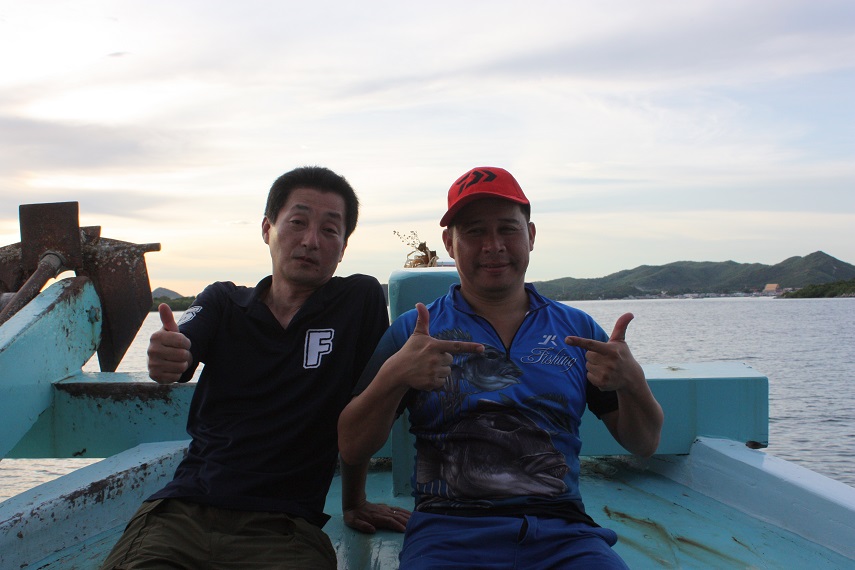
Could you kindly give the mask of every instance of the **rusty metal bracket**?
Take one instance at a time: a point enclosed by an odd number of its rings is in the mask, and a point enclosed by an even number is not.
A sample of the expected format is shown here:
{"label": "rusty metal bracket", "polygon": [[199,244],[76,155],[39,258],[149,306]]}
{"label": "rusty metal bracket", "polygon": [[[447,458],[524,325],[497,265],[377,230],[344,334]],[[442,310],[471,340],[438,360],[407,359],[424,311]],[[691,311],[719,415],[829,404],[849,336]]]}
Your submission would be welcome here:
{"label": "rusty metal bracket", "polygon": [[98,350],[99,365],[102,371],[115,371],[150,310],[151,304],[151,291],[144,254],[160,250],[160,243],[137,244],[100,237],[100,226],[79,228],[79,207],[77,202],[20,205],[19,212],[21,231],[21,243],[0,247],[0,326],[36,296],[47,281],[65,271],[73,271],[92,280],[101,301],[103,313],[102,334]]}

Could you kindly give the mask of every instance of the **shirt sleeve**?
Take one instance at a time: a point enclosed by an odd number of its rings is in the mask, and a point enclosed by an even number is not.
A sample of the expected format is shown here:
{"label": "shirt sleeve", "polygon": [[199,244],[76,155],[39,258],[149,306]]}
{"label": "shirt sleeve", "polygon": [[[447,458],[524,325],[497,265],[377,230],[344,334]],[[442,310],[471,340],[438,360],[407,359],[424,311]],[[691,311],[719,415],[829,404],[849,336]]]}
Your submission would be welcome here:
{"label": "shirt sleeve", "polygon": [[362,393],[368,386],[374,378],[379,370],[388,358],[395,354],[399,348],[396,344],[394,340],[391,327],[384,333],[360,376],[352,394],[354,397]]}
{"label": "shirt sleeve", "polygon": [[193,358],[193,363],[182,375],[178,382],[187,382],[192,378],[200,362],[204,362],[207,352],[221,320],[226,293],[219,284],[215,283],[206,287],[204,291],[198,295],[190,307],[182,314],[178,320],[179,331],[191,341],[190,351]]}
{"label": "shirt sleeve", "polygon": [[596,387],[591,382],[586,380],[586,398],[588,407],[592,413],[594,413],[597,418],[602,419],[602,416],[618,409],[618,400],[615,391],[603,391]]}
{"label": "shirt sleeve", "polygon": [[[602,419],[602,416],[618,409],[618,400],[615,391],[603,391],[596,387],[591,382],[586,380],[586,399],[588,408],[598,419]],[[601,342],[608,342],[609,337],[608,333],[592,319],[590,319],[592,330],[591,339]]]}
{"label": "shirt sleeve", "polygon": [[[354,397],[363,392],[371,382],[387,359],[397,353],[406,342],[414,325],[417,313],[414,309],[399,316],[384,333],[361,375],[353,392]],[[410,390],[399,405],[397,412],[399,416],[406,407],[406,403],[414,391]]]}
{"label": "shirt sleeve", "polygon": [[355,371],[353,385],[355,386],[362,380],[362,376],[355,375],[364,370],[370,362],[371,355],[375,352],[378,343],[387,331],[389,327],[388,311],[382,287],[377,280],[372,278],[371,283],[360,299],[363,308],[362,323],[358,343],[357,358],[354,364]]}

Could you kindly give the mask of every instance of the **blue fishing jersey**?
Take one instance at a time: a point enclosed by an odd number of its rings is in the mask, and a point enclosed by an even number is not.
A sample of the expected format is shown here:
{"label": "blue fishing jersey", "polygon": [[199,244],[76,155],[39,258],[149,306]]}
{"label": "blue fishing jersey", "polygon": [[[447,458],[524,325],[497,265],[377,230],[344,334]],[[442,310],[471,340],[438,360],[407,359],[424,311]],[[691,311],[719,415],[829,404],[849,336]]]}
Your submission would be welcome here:
{"label": "blue fishing jersey", "polygon": [[[600,391],[586,379],[585,350],[564,344],[564,338],[569,335],[607,342],[609,336],[588,314],[541,296],[531,284],[525,285],[531,307],[507,349],[490,323],[475,313],[454,284],[447,294],[428,305],[431,336],[440,339],[483,343],[484,353],[454,355],[452,373],[441,390],[432,391],[411,390],[404,399],[400,411],[407,407],[416,449],[416,464],[412,479],[417,510],[470,516],[516,514],[554,516],[596,524],[585,513],[579,490],[580,423],[586,404],[597,417],[617,409],[616,393]],[[413,332],[418,314],[413,310],[399,316],[381,340],[357,387],[357,394],[366,387],[384,361],[402,347]]]}

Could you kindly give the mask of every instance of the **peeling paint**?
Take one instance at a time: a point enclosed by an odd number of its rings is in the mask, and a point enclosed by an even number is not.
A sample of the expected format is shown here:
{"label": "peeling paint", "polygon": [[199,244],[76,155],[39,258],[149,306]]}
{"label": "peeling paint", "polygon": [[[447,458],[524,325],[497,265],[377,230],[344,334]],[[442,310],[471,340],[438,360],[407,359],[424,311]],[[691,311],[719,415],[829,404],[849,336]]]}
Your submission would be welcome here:
{"label": "peeling paint", "polygon": [[166,385],[152,382],[139,382],[105,383],[82,382],[78,383],[72,382],[57,384],[56,389],[76,398],[108,399],[117,402],[126,402],[136,400],[141,402],[157,401],[172,404],[172,390],[182,388],[178,385]]}

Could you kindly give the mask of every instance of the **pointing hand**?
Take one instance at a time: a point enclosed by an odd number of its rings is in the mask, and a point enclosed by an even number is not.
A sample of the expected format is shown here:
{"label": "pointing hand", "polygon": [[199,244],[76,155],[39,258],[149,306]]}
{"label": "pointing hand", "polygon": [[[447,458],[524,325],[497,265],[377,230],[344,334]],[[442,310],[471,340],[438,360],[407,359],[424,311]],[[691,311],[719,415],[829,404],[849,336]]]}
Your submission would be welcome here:
{"label": "pointing hand", "polygon": [[412,335],[395,357],[401,367],[398,376],[411,388],[422,390],[434,390],[442,388],[450,377],[453,355],[458,354],[483,352],[484,348],[480,343],[436,339],[430,336],[429,325],[430,315],[424,304],[418,303],[416,307],[418,315]]}
{"label": "pointing hand", "polygon": [[601,390],[608,391],[631,388],[644,382],[644,373],[640,366],[633,356],[625,340],[628,326],[634,317],[630,312],[619,317],[607,343],[584,338],[572,336],[566,337],[565,343],[571,346],[576,346],[586,350],[586,363],[587,377],[590,382]]}
{"label": "pointing hand", "polygon": [[183,373],[192,365],[192,357],[190,352],[191,342],[186,336],[180,333],[171,309],[167,304],[163,303],[157,307],[163,327],[151,336],[147,352],[149,377],[160,383],[170,383],[178,381]]}

